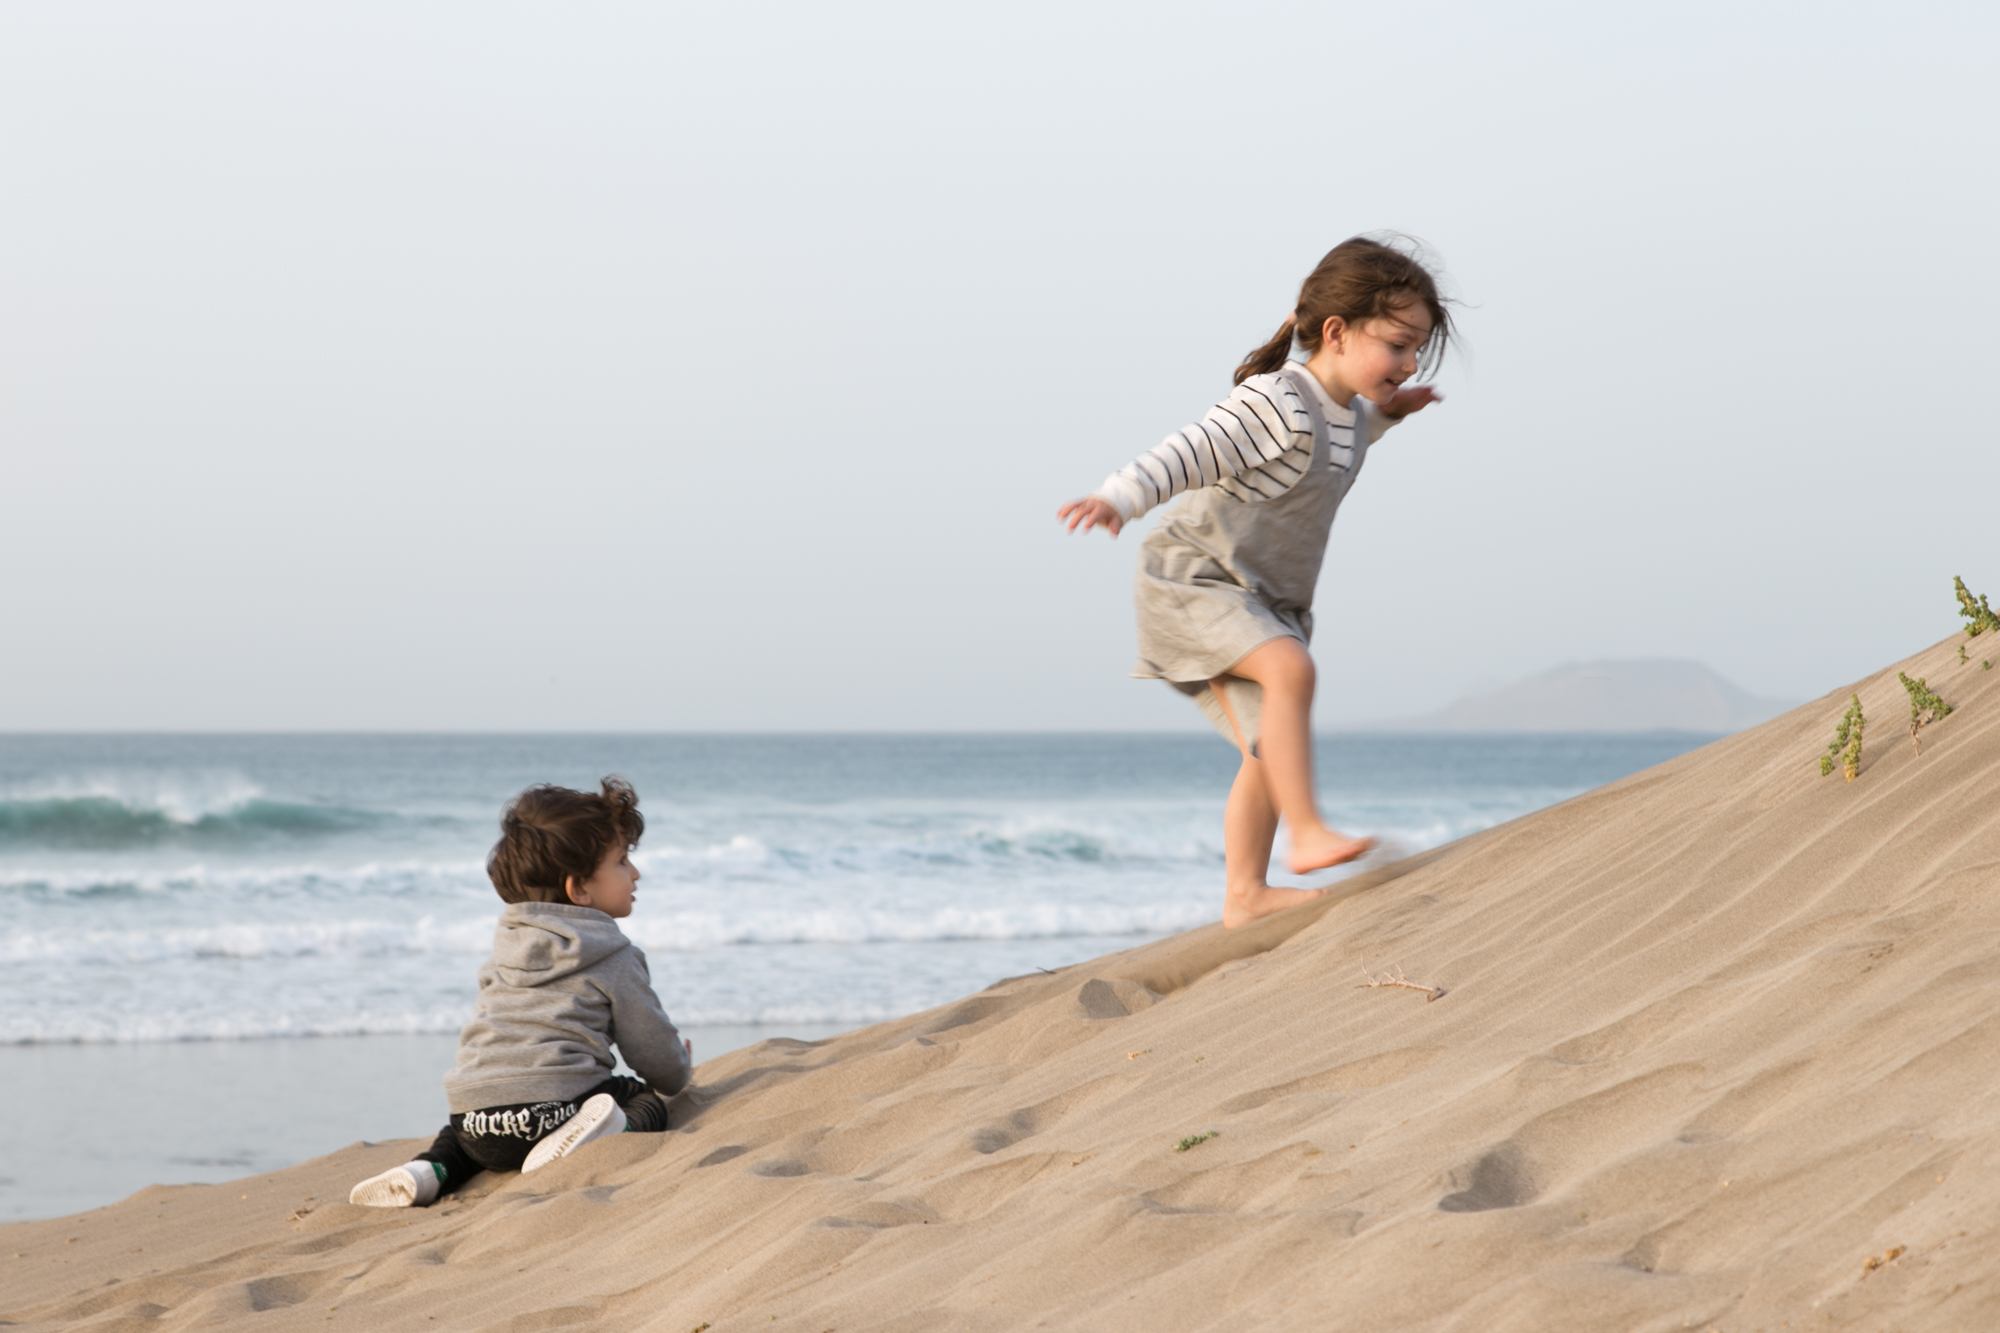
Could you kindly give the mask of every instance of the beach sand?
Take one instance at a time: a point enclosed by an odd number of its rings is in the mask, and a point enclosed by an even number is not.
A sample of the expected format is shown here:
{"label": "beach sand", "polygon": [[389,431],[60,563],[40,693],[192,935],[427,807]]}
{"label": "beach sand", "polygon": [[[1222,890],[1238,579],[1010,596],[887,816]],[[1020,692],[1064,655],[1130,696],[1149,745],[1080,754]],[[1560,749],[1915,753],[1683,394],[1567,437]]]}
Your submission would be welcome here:
{"label": "beach sand", "polygon": [[[0,1228],[0,1316],[22,1328],[172,1329],[243,1322],[262,1328],[778,1330],[1225,1329],[1990,1329],[2000,1321],[2000,885],[2000,671],[1955,661],[1958,635],[1902,664],[1958,707],[1913,755],[1896,667],[1857,684],[1871,724],[1859,781],[1816,771],[1849,690],[1543,812],[1341,884],[1333,897],[1233,933],[1208,927],[1059,972],[1012,979],[934,1011],[814,1043],[768,1042],[703,1063],[671,1133],[612,1138],[532,1176],[489,1176],[431,1210],[375,1211],[344,1202],[354,1181],[405,1159],[421,1143],[356,1144],[294,1168],[224,1185],[154,1188],[97,1212]],[[56,1155],[101,1104],[77,1098],[30,1127]],[[1445,993],[1357,986],[1392,967]]]}
{"label": "beach sand", "polygon": [[[0,1045],[0,1126],[31,1127],[52,1107],[111,1093],[109,1113],[90,1112],[90,1131],[55,1154],[38,1136],[16,1132],[0,1140],[0,1222],[48,1217],[106,1204],[153,1180],[218,1182],[299,1163],[356,1134],[387,1137],[442,1124],[448,1114],[440,1076],[455,1062],[456,1033],[278,1038],[232,1041]],[[819,1038],[845,1031],[852,1025],[794,1025],[776,1030],[745,1025],[693,1025],[682,1028],[699,1058],[720,1055],[777,1035]]]}

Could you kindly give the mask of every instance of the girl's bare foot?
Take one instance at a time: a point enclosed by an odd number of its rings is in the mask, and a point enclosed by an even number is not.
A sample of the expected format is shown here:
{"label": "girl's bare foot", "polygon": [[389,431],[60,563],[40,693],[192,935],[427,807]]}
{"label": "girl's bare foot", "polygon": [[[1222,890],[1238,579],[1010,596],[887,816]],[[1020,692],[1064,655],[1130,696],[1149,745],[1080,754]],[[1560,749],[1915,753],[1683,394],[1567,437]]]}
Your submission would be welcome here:
{"label": "girl's bare foot", "polygon": [[1372,838],[1349,839],[1323,826],[1316,830],[1292,832],[1291,866],[1294,873],[1304,874],[1352,861],[1376,847],[1376,840]]}
{"label": "girl's bare foot", "polygon": [[1235,928],[1289,907],[1327,895],[1325,889],[1305,890],[1270,886],[1266,884],[1242,890],[1230,889],[1225,893],[1224,928]]}

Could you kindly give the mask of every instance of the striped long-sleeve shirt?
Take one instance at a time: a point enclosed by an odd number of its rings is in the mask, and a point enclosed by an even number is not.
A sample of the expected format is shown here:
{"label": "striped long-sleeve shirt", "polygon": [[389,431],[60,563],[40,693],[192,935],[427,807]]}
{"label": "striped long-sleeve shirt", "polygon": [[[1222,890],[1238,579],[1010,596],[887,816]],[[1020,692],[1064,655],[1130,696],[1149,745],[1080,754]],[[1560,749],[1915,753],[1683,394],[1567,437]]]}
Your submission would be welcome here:
{"label": "striped long-sleeve shirt", "polygon": [[[1095,494],[1115,507],[1126,523],[1185,491],[1213,485],[1240,500],[1271,499],[1290,489],[1310,466],[1313,452],[1312,419],[1291,376],[1274,373],[1249,377],[1199,422],[1184,428],[1106,479]],[[1329,426],[1332,466],[1343,469],[1351,466],[1355,413],[1334,403],[1316,382],[1308,380],[1308,391],[1318,394],[1320,411]],[[1377,410],[1368,413],[1374,438],[1397,420]]]}

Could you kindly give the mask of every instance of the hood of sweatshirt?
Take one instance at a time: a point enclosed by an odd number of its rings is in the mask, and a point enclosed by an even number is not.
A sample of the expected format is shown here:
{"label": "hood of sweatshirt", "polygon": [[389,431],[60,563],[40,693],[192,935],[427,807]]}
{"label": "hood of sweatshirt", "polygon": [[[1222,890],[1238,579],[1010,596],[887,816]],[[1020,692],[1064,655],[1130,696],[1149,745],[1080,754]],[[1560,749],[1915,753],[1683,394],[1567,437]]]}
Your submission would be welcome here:
{"label": "hood of sweatshirt", "polygon": [[630,946],[613,918],[596,909],[567,904],[530,902],[508,904],[501,914],[494,941],[492,962],[503,980],[514,986],[533,987],[570,975]]}

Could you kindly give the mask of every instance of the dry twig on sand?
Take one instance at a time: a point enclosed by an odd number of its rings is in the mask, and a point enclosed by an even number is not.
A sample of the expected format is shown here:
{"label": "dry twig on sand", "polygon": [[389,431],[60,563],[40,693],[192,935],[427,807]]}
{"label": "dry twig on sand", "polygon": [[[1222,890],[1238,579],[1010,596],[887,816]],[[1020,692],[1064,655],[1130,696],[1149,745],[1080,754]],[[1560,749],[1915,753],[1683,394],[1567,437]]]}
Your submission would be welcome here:
{"label": "dry twig on sand", "polygon": [[1878,1269],[1884,1267],[1893,1262],[1906,1252],[1906,1246],[1895,1246],[1880,1256],[1872,1256],[1863,1262],[1863,1273],[1864,1277]]}
{"label": "dry twig on sand", "polygon": [[1406,988],[1424,993],[1428,1003],[1446,994],[1445,988],[1409,981],[1400,967],[1392,967],[1378,979],[1364,969],[1364,981],[1354,988]]}

